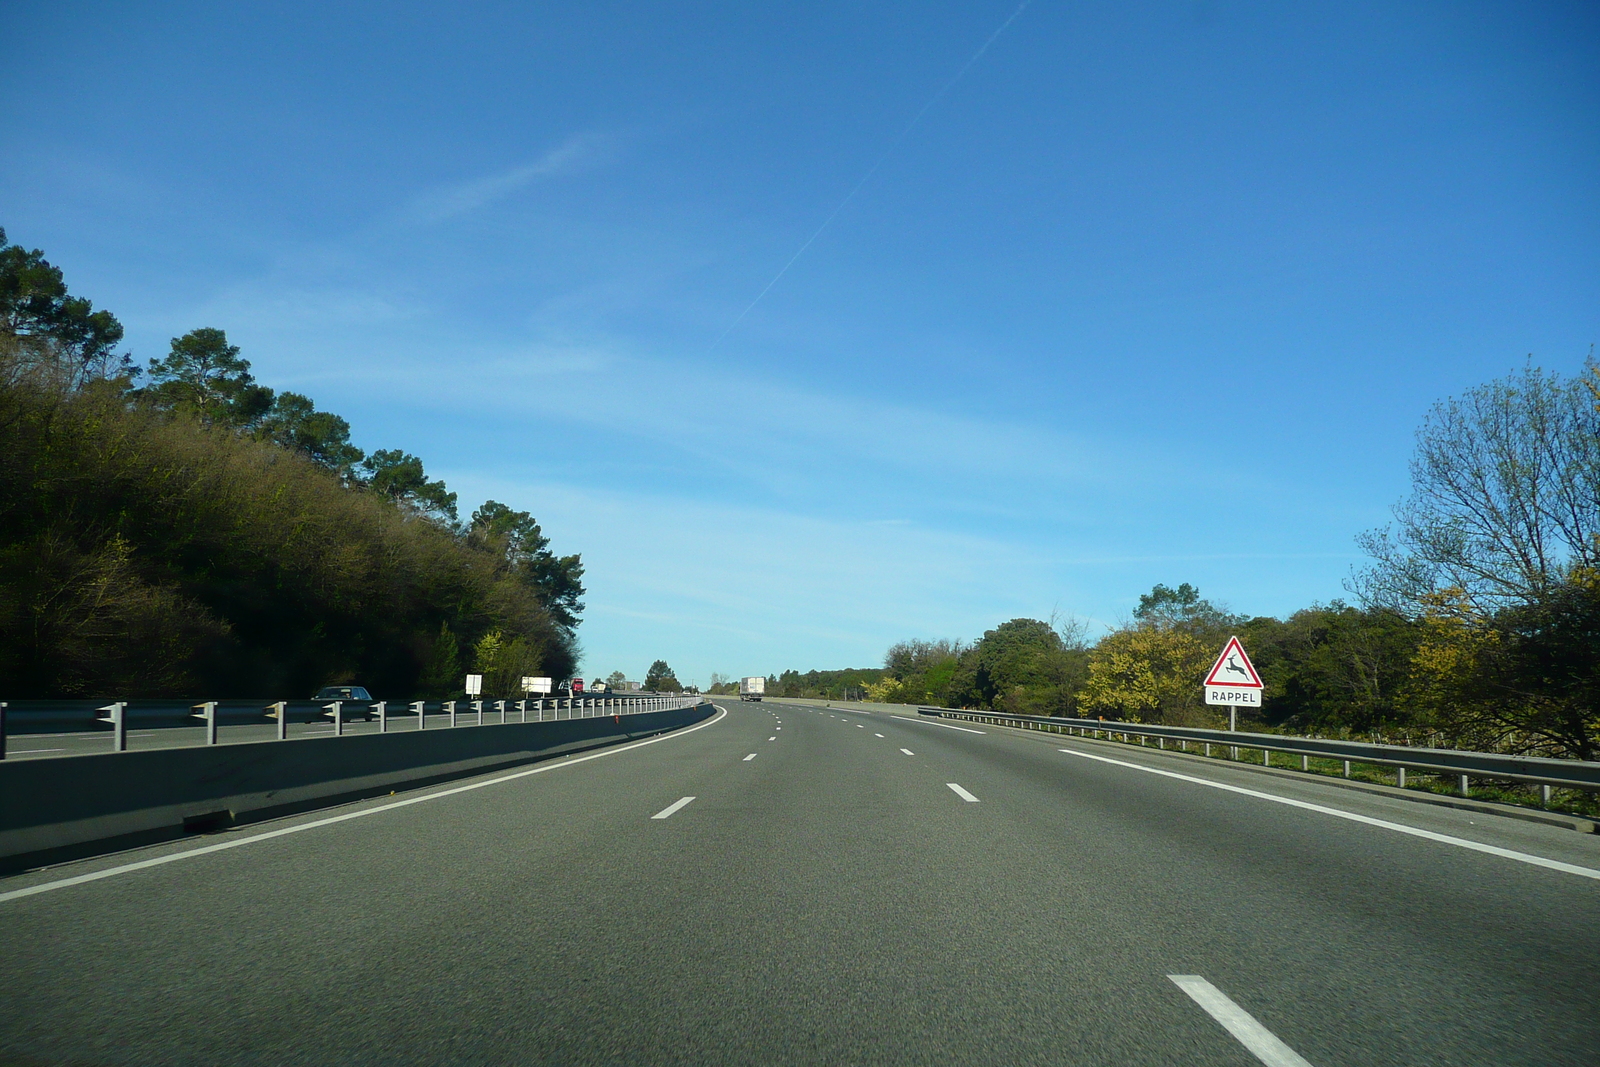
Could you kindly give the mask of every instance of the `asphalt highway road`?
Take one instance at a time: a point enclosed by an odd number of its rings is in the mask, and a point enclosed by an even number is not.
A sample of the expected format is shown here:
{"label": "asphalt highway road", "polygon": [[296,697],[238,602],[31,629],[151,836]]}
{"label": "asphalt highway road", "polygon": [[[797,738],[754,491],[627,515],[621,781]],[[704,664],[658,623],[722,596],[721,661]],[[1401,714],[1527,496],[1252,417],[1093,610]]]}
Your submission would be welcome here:
{"label": "asphalt highway road", "polygon": [[1380,797],[1127,746],[899,716],[734,701],[705,725],[652,740],[458,783],[0,880],[0,1064],[1116,1064],[1355,1067],[1374,1064],[1585,1065],[1600,1061],[1600,839],[1570,831]]}

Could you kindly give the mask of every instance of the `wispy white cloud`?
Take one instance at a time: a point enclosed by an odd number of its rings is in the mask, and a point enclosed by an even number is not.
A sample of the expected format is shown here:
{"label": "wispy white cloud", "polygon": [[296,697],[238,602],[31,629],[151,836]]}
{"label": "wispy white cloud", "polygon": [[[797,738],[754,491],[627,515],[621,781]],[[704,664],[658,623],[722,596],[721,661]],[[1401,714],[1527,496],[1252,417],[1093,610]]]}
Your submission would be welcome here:
{"label": "wispy white cloud", "polygon": [[703,680],[713,671],[732,673],[876,663],[890,643],[909,637],[968,636],[1013,615],[1049,613],[1039,577],[1053,568],[1046,554],[1004,540],[903,524],[820,518],[770,508],[690,501],[665,493],[634,493],[578,487],[557,482],[486,478],[479,472],[440,471],[467,496],[533,503],[547,532],[582,550],[589,589],[582,636],[589,670],[639,672],[656,657],[665,657],[683,676]]}
{"label": "wispy white cloud", "polygon": [[[404,373],[404,360],[350,369],[352,374],[371,378],[370,387],[411,404],[516,414],[527,394],[606,397],[605,404],[566,405],[551,416],[647,441],[726,473],[778,491],[814,476],[836,481],[840,463],[851,472],[850,481],[878,476],[1031,483],[1043,493],[1069,486],[1096,486],[1105,491],[1131,467],[1145,462],[1138,447],[1090,440],[1059,430],[949,412],[888,399],[823,393],[790,383],[679,360],[647,359],[595,345],[531,345],[512,352],[456,353],[456,372],[445,380],[430,372],[414,378]],[[684,417],[701,411],[714,411],[715,419]],[[730,438],[741,441],[738,450],[727,447]]]}
{"label": "wispy white cloud", "polygon": [[417,199],[412,206],[412,216],[422,222],[437,223],[471,212],[506,197],[538,180],[576,172],[606,162],[616,154],[616,142],[612,136],[588,131],[571,136],[533,162],[498,173],[475,179],[427,194]]}

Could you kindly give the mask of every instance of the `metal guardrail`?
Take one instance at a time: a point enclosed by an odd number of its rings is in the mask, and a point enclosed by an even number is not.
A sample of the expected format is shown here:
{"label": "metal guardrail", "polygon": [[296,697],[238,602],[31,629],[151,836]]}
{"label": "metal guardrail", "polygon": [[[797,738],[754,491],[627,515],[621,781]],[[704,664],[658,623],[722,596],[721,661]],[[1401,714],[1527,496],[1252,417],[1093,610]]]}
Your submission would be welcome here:
{"label": "metal guardrail", "polygon": [[[477,726],[577,719],[671,710],[700,702],[700,696],[628,696],[563,697],[559,698],[509,701],[417,701],[404,704],[405,711],[390,712],[389,701],[279,701],[264,705],[248,702],[207,701],[191,705],[181,701],[160,701],[140,710],[147,719],[172,728],[204,726],[204,745],[219,745],[219,731],[224,715],[236,725],[258,725],[276,719],[276,740],[289,740],[288,726],[294,714],[307,715],[307,723],[331,717],[335,736],[344,734],[346,720],[358,716],[377,719],[379,733],[389,732],[390,722],[396,718],[415,719],[417,731],[427,729],[427,715],[448,716],[448,728],[456,728],[470,715],[469,725]],[[119,701],[95,708],[92,701],[0,701],[0,761],[6,758],[7,719],[35,711],[90,729],[109,725],[112,752],[127,752],[131,702]],[[61,710],[62,704],[77,706],[81,711]],[[493,718],[486,722],[486,703]],[[29,703],[46,707],[30,710]]]}
{"label": "metal guardrail", "polygon": [[954,709],[918,707],[920,714],[1091,737],[1120,735],[1124,738],[1154,738],[1163,750],[1169,741],[1177,743],[1182,752],[1195,743],[1209,756],[1212,746],[1227,746],[1236,760],[1240,749],[1261,751],[1264,764],[1270,765],[1271,752],[1301,756],[1301,770],[1309,770],[1310,758],[1342,760],[1344,777],[1350,777],[1352,763],[1396,768],[1397,783],[1404,788],[1407,769],[1457,775],[1460,794],[1469,795],[1471,778],[1512,781],[1541,786],[1543,801],[1548,804],[1550,787],[1600,791],[1600,763],[1561,759],[1402,746],[1306,737],[1057,717],[1033,717]]}

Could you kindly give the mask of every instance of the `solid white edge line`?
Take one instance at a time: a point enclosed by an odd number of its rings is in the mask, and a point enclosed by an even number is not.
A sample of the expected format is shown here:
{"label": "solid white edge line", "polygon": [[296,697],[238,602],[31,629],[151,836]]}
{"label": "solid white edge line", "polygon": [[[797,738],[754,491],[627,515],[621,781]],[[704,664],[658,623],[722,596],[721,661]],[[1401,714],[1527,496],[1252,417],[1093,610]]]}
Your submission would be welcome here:
{"label": "solid white edge line", "polygon": [[650,817],[654,820],[663,820],[668,818],[695,800],[696,796],[685,796],[676,801],[661,811]]}
{"label": "solid white edge line", "polygon": [[932,725],[963,732],[978,734],[985,734],[986,731],[973,729],[925,719],[918,719],[907,716],[893,715],[903,721],[909,721],[927,725]]}
{"label": "solid white edge line", "polygon": [[963,800],[970,803],[975,803],[980,802],[978,798],[958,784],[953,782],[946,783],[947,787],[956,793]]}
{"label": "solid white edge line", "polygon": [[1267,1067],[1312,1067],[1307,1061],[1201,975],[1169,975],[1166,976]]}
{"label": "solid white edge line", "polygon": [[612,755],[685,735],[715,724],[727,715],[726,709],[714,703],[719,715],[695,726],[672,731],[644,740],[557,762],[547,763],[531,769],[388,803],[354,812],[349,812],[238,839],[153,858],[12,891],[0,893],[0,903],[217,852],[223,851],[483,788]]}
{"label": "solid white edge line", "polygon": [[1062,753],[1171,778],[1315,812],[1416,837],[1600,881],[1600,870],[1580,866],[1384,820],[1310,802],[1298,800],[1248,788],[1212,781],[1189,775],[1068,749],[1057,749]]}

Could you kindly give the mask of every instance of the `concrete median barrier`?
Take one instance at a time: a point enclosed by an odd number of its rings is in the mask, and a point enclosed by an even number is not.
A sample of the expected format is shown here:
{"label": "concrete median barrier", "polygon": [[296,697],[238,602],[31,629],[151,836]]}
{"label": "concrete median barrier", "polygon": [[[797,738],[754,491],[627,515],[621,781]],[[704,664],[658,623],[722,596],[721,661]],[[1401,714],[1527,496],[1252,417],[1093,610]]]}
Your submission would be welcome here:
{"label": "concrete median barrier", "polygon": [[379,795],[655,734],[700,722],[715,712],[709,703],[638,714],[399,733],[334,736],[209,747],[170,748],[0,763],[0,872],[10,872]]}

